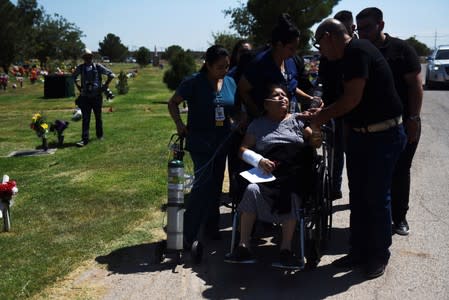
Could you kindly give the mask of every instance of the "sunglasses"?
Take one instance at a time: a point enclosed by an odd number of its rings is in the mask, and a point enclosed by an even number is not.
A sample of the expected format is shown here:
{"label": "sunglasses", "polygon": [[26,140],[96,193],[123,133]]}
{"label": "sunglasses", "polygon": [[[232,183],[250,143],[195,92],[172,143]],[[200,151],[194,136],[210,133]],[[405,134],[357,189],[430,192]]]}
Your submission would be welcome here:
{"label": "sunglasses", "polygon": [[323,32],[321,35],[313,39],[313,44],[312,44],[316,49],[320,50],[321,47],[319,43],[326,33],[327,32]]}

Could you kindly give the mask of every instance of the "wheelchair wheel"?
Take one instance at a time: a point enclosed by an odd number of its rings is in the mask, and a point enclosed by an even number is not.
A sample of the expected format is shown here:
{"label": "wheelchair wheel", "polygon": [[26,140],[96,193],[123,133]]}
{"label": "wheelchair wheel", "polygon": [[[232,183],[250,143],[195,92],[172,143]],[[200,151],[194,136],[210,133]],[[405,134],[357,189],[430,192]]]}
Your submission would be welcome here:
{"label": "wheelchair wheel", "polygon": [[327,241],[331,239],[332,217],[332,204],[331,193],[330,180],[327,168],[322,171],[321,179],[322,181],[320,201],[320,209],[321,237],[323,241],[323,246],[326,247],[327,245]]}

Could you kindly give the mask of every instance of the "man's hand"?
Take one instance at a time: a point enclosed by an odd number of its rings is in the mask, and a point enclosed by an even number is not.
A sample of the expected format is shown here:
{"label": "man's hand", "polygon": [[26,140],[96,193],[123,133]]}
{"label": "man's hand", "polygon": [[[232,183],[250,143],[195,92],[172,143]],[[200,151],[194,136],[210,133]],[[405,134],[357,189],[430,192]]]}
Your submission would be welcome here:
{"label": "man's hand", "polygon": [[421,129],[421,123],[419,119],[415,120],[409,119],[407,119],[405,123],[406,130],[408,139],[408,143],[415,143],[417,142],[419,138],[419,134]]}

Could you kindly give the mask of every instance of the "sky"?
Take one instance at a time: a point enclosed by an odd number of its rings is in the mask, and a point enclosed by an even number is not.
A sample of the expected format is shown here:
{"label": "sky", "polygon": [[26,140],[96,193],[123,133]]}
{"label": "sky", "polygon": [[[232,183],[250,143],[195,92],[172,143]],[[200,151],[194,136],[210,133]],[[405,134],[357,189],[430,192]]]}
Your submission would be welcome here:
{"label": "sky", "polygon": [[[172,45],[178,45],[186,49],[205,51],[213,41],[212,33],[235,33],[230,27],[230,17],[225,17],[223,10],[240,6],[240,0],[90,0],[38,0],[38,4],[43,7],[47,14],[57,13],[78,27],[85,35],[82,40],[90,50],[96,51],[106,35],[112,33],[119,37],[122,43],[131,50],[136,50],[142,46],[160,51]],[[334,8],[330,16],[341,10],[347,10],[352,11],[354,16],[364,8],[374,6],[380,8],[384,14],[385,27],[384,32],[397,37],[405,39],[414,36],[421,42],[432,48],[436,45],[449,44],[449,0],[342,0]],[[313,31],[318,24],[312,27]]]}

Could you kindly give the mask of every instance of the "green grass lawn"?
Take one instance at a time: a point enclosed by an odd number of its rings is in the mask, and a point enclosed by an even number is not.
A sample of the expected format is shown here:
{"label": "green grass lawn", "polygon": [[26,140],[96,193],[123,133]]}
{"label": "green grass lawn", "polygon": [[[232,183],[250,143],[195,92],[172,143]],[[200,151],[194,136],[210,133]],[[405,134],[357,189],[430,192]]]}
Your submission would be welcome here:
{"label": "green grass lawn", "polygon": [[[162,83],[163,69],[148,67],[139,71],[138,77],[129,79],[129,94],[117,96],[113,102],[105,102],[105,110],[112,106],[112,112],[103,112],[105,141],[92,140],[85,148],[76,148],[73,144],[81,139],[81,121],[72,123],[71,118],[74,107],[74,98],[58,99],[43,99],[43,82],[32,85],[26,80],[24,88],[0,90],[0,176],[7,174],[18,183],[19,192],[11,209],[12,229],[10,233],[0,232],[0,299],[13,299],[30,297],[69,273],[83,262],[108,253],[113,245],[125,246],[148,242],[154,239],[148,230],[134,230],[144,221],[149,229],[161,226],[161,220],[151,220],[151,216],[166,199],[166,165],[169,158],[167,144],[175,128],[168,115],[166,103],[172,93]],[[65,147],[58,149],[55,154],[35,157],[5,157],[13,150],[34,149],[42,143],[29,126],[32,115],[37,112],[43,112],[49,121],[60,119],[71,121],[65,132]],[[131,69],[133,65],[112,65],[114,72]],[[91,137],[95,137],[95,123],[92,115],[91,126]],[[49,140],[50,146],[58,139],[51,134]],[[113,81],[111,89],[116,92]]]}

